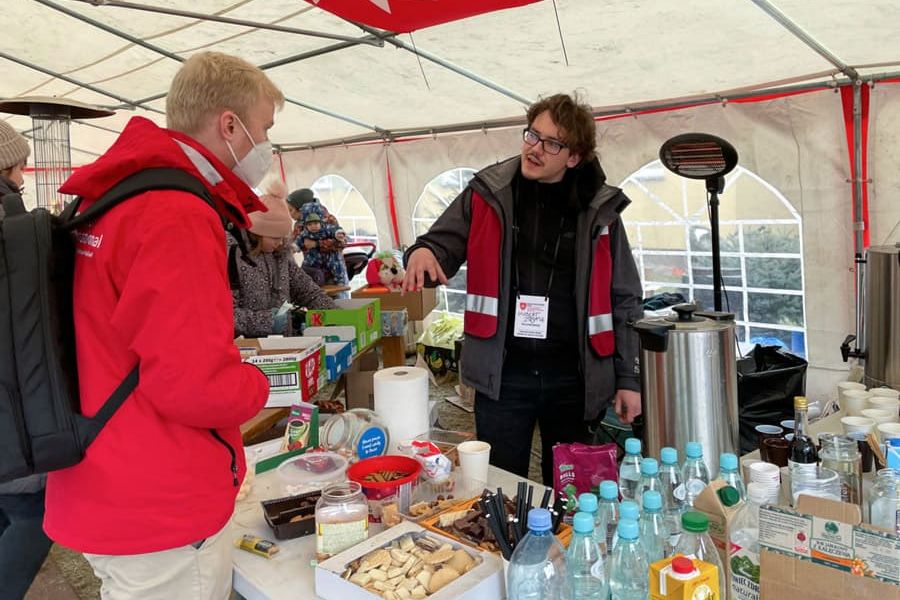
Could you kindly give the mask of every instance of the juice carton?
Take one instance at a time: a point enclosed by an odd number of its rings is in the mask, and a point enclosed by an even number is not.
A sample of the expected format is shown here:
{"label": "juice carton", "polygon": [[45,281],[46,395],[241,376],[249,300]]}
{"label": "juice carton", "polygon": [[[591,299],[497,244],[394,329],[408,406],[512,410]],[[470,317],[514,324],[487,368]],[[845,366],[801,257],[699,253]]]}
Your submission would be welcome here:
{"label": "juice carton", "polygon": [[726,600],[720,599],[719,590],[718,571],[715,565],[680,555],[653,563],[650,567],[650,600]]}

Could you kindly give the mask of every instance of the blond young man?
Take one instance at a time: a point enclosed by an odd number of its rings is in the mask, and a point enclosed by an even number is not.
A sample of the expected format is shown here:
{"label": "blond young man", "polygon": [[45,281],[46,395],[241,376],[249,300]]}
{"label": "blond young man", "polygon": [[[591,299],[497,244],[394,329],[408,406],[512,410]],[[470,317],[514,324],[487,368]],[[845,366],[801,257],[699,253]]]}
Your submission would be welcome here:
{"label": "blond young man", "polygon": [[251,187],[258,184],[272,164],[267,133],[284,96],[259,69],[238,58],[205,51],[189,58],[174,77],[167,100],[167,130],[139,116],[132,119],[109,150],[97,161],[76,171],[60,191],[82,196],[85,208],[124,178],[147,168],[165,167],[183,170],[203,182],[214,202],[210,204],[187,192],[165,190],[146,192],[129,199],[78,232],[74,295],[78,376],[83,413],[92,416],[128,372],[139,364],[139,384],[91,445],[81,464],[48,474],[45,529],[53,540],[84,553],[102,582],[102,597],[112,599],[187,598],[222,600],[230,595],[232,537],[228,527],[245,467],[239,425],[262,409],[269,391],[266,379],[256,368],[242,363],[233,343],[232,301],[226,267],[223,221],[244,229],[250,224],[247,212],[263,209]]}

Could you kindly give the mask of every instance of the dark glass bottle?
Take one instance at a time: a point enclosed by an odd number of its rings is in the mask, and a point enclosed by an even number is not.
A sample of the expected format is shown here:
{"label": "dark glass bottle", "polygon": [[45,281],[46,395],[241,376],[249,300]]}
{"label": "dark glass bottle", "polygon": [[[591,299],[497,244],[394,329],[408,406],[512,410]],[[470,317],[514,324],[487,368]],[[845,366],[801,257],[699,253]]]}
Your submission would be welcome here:
{"label": "dark glass bottle", "polygon": [[794,435],[789,447],[789,462],[792,473],[797,470],[806,471],[810,469],[814,471],[819,459],[817,449],[813,440],[808,434],[809,429],[807,412],[808,404],[807,399],[801,395],[794,398],[795,416],[794,424],[795,426]]}

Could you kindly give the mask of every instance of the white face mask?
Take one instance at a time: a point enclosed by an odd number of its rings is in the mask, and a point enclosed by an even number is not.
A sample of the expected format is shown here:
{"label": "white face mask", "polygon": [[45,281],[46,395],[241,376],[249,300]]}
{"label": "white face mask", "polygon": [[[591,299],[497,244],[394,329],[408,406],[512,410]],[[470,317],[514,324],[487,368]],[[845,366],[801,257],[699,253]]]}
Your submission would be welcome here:
{"label": "white face mask", "polygon": [[270,169],[273,161],[272,152],[272,145],[269,140],[256,144],[239,117],[235,117],[253,146],[250,150],[242,159],[238,159],[230,143],[225,141],[236,163],[232,169],[234,173],[252,188],[258,186]]}

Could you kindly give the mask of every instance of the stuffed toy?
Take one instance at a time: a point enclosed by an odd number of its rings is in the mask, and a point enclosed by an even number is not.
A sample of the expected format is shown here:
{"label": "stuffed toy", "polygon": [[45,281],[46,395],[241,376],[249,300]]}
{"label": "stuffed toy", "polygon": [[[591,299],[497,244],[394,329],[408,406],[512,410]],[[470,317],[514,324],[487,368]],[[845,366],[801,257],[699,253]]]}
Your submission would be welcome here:
{"label": "stuffed toy", "polygon": [[369,261],[366,271],[366,280],[371,287],[383,287],[390,291],[400,291],[405,274],[405,270],[394,254],[390,252],[382,252],[377,254]]}

